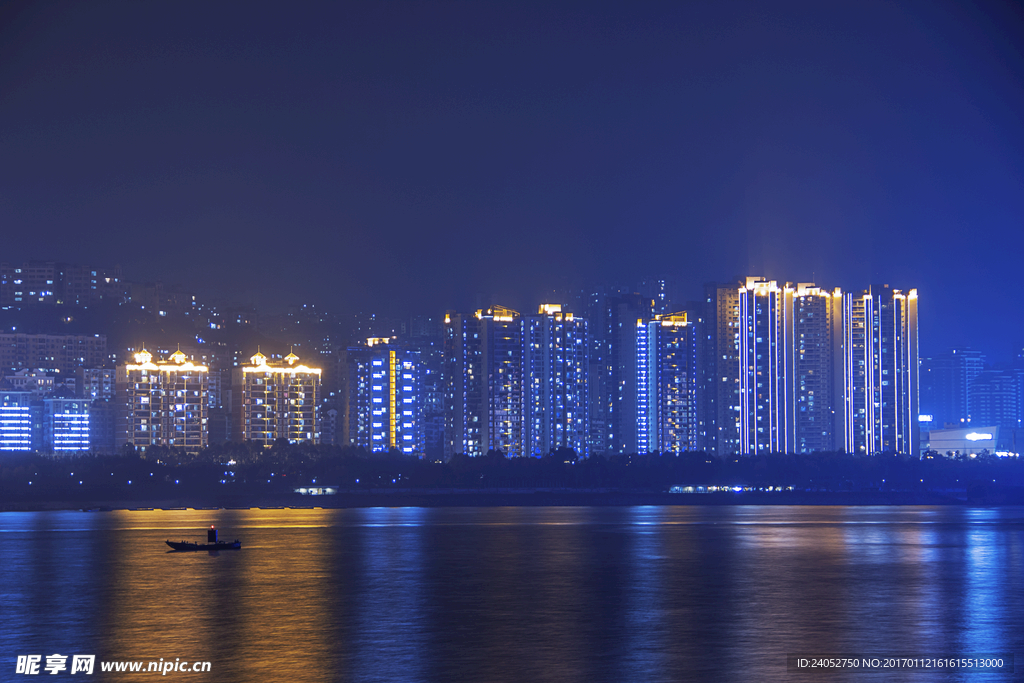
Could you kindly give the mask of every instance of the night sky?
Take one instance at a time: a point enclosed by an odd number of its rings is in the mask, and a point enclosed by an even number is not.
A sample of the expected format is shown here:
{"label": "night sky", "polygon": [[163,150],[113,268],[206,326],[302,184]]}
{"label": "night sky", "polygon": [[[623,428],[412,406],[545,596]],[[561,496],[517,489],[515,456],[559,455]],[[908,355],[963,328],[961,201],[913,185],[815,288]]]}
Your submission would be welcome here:
{"label": "night sky", "polygon": [[920,290],[922,353],[969,344],[1001,360],[1024,347],[1024,236],[1024,16],[1014,3],[857,2],[632,2],[300,3],[156,2],[2,3],[0,19],[0,261],[41,259],[123,266],[126,279],[177,282],[211,298],[273,308],[309,301],[341,312],[434,313],[475,304],[478,294],[526,308],[551,288],[665,275],[697,299],[703,282],[750,274],[859,289],[878,282]]}

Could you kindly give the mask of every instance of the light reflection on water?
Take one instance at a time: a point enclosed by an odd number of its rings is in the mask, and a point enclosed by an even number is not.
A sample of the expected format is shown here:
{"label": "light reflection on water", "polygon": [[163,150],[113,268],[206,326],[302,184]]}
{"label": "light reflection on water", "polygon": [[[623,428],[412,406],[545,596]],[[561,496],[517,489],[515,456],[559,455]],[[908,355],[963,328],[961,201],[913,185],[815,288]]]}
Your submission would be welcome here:
{"label": "light reflection on water", "polygon": [[[525,681],[826,680],[786,672],[787,653],[920,654],[1024,653],[1024,509],[784,507],[708,507],[270,510],[3,513],[0,517],[0,680],[12,679],[17,654],[96,654],[98,659],[209,660],[215,676],[175,675],[221,681]],[[208,524],[217,524],[224,538],[242,538],[243,551],[216,553],[167,553],[163,539],[201,539]],[[956,676],[903,673],[883,680],[959,680]],[[1003,674],[969,674],[969,681],[1020,680]],[[863,680],[863,673],[828,680]]]}

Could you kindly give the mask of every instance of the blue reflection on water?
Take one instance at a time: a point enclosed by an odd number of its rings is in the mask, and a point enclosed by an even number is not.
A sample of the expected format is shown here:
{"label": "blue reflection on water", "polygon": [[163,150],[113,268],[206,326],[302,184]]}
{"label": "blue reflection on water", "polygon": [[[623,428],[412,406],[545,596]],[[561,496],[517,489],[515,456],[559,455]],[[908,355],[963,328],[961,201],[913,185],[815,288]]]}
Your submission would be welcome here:
{"label": "blue reflection on water", "polygon": [[[16,654],[93,653],[106,658],[189,656],[213,661],[217,681],[562,681],[793,680],[784,667],[787,653],[951,655],[1024,652],[1024,509],[781,507],[703,507],[284,510],[85,513],[4,513],[0,524],[0,681],[11,677]],[[240,553],[166,554],[163,538],[196,537],[212,522],[245,543]],[[886,676],[885,680],[959,680],[964,677],[905,673]],[[969,681],[1008,680],[1001,674],[970,674]],[[829,680],[867,680],[857,674]]]}
{"label": "blue reflection on water", "polygon": [[354,511],[359,524],[366,527],[378,527],[373,532],[361,534],[358,550],[360,591],[355,596],[353,652],[352,668],[355,680],[408,681],[424,681],[423,668],[426,659],[426,620],[423,590],[423,535],[416,530],[424,523],[426,510],[419,508],[373,508]]}

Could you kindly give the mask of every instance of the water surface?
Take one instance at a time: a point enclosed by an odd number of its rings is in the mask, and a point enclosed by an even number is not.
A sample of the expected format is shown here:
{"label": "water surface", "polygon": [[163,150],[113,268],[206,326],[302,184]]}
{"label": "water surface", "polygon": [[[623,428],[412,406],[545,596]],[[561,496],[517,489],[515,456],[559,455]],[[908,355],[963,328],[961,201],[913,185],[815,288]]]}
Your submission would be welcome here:
{"label": "water surface", "polygon": [[[1024,651],[1024,509],[715,506],[709,507],[545,508],[151,511],[1,513],[0,518],[0,680],[32,680],[14,674],[17,654],[96,654],[98,660],[210,660],[212,674],[170,673],[169,678],[220,681],[545,681],[1024,680],[1018,674],[863,673],[831,676],[786,672],[787,653],[917,654],[943,656]],[[202,540],[209,524],[217,524],[223,539],[241,538],[243,550],[214,553],[168,553],[163,540]],[[137,680],[139,676],[95,674],[92,680]]]}

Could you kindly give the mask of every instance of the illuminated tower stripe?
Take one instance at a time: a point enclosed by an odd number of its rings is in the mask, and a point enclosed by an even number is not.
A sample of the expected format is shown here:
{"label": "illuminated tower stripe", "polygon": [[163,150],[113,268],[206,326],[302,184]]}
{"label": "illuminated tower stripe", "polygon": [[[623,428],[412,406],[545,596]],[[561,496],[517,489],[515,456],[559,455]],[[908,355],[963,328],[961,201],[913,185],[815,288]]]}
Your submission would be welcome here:
{"label": "illuminated tower stripe", "polygon": [[389,433],[389,444],[392,449],[396,448],[397,441],[396,436],[396,394],[398,378],[396,374],[396,353],[393,349],[389,351],[389,371],[390,375],[389,392],[389,402],[390,406],[389,417],[390,424]]}

